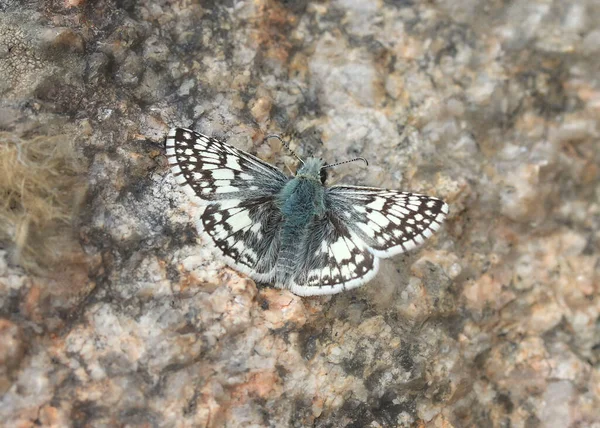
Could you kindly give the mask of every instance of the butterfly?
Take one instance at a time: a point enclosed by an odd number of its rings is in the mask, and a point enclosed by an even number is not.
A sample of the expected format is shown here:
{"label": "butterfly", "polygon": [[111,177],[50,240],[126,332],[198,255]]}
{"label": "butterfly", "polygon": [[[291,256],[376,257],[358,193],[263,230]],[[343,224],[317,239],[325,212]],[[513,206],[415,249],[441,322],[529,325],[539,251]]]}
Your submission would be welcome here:
{"label": "butterfly", "polygon": [[448,205],[439,199],[421,194],[376,188],[345,185],[326,187],[327,169],[338,164],[328,165],[318,158],[299,159],[302,164],[294,177],[289,177],[277,168],[220,140],[186,129],[174,128],[166,136],[166,155],[176,181],[195,202],[206,206],[197,228],[210,238],[222,253],[225,262],[259,282],[270,283],[302,296],[333,294],[360,286],[372,279],[378,271],[380,260],[411,250],[421,244],[439,228],[448,213]]}

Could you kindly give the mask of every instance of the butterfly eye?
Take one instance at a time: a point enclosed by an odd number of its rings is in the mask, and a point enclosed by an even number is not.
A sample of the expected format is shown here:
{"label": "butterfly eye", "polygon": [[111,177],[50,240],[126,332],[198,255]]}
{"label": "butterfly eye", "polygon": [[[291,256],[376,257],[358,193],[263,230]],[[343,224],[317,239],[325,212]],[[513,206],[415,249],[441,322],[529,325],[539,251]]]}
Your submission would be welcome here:
{"label": "butterfly eye", "polygon": [[320,171],[320,175],[321,183],[324,185],[327,179],[327,173],[326,169],[321,169]]}

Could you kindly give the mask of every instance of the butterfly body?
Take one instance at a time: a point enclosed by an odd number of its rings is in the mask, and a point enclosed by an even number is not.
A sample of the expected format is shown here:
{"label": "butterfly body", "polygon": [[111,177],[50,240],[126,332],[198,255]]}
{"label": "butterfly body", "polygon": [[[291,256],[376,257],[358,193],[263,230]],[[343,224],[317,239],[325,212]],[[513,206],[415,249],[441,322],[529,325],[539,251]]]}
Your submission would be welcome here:
{"label": "butterfly body", "polygon": [[222,253],[226,262],[259,281],[272,283],[300,295],[332,294],[359,286],[370,280],[377,272],[380,258],[386,258],[409,250],[421,244],[439,228],[448,211],[447,205],[437,198],[406,192],[358,186],[325,186],[325,166],[320,159],[308,158],[294,177],[287,177],[281,171],[250,154],[237,149],[221,141],[186,129],[177,128],[170,131],[166,140],[167,156],[176,180],[195,201],[207,205],[197,228],[209,236]]}
{"label": "butterfly body", "polygon": [[321,178],[320,172],[323,162],[318,159],[311,158],[306,161],[304,166],[299,170],[297,175],[289,180],[278,195],[278,205],[282,215],[281,234],[281,249],[276,266],[277,282],[284,285],[288,283],[294,271],[296,263],[302,253],[302,243],[307,241],[309,229],[312,223],[325,215],[324,187]]}

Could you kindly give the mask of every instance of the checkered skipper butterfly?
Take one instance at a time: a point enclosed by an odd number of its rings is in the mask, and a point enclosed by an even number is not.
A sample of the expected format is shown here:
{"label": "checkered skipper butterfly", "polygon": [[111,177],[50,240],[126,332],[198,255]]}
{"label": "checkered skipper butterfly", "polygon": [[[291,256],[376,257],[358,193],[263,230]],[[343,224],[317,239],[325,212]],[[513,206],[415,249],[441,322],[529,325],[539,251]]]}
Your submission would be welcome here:
{"label": "checkered skipper butterfly", "polygon": [[378,271],[379,260],[407,251],[421,244],[439,228],[448,212],[448,205],[439,199],[419,194],[374,188],[343,185],[324,187],[328,165],[313,157],[303,162],[295,177],[288,177],[278,169],[250,154],[235,148],[219,140],[185,129],[171,129],[166,139],[166,155],[176,180],[193,200],[206,206],[197,228],[206,233],[221,251],[227,263],[260,282],[272,283],[302,296],[332,294],[357,287],[371,280]]}

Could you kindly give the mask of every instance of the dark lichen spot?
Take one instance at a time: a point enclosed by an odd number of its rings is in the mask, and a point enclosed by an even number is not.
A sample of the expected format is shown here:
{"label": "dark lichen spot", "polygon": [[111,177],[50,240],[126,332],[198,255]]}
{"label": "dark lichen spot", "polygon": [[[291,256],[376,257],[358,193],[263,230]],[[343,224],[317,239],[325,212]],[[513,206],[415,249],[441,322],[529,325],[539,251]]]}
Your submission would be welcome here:
{"label": "dark lichen spot", "polygon": [[402,341],[400,350],[397,355],[397,359],[402,367],[405,371],[410,372],[413,370],[415,364],[411,354],[411,346]]}
{"label": "dark lichen spot", "polygon": [[308,399],[304,398],[300,398],[293,401],[291,415],[290,414],[289,426],[294,427],[301,427],[312,426],[314,417],[312,407],[312,402]]}
{"label": "dark lichen spot", "polygon": [[323,336],[323,332],[317,332],[315,329],[309,328],[308,329],[304,329],[299,332],[298,339],[301,354],[305,360],[309,360],[313,358],[316,354],[319,348],[319,339]]}
{"label": "dark lichen spot", "polygon": [[509,395],[503,394],[499,394],[496,399],[498,403],[502,405],[507,413],[512,413],[514,408],[514,405]]}
{"label": "dark lichen spot", "polygon": [[412,416],[416,415],[416,405],[413,397],[402,397],[393,391],[388,391],[377,401],[376,406],[372,407],[372,412],[378,423],[384,426],[396,426],[397,424],[398,416],[403,413],[406,413]]}
{"label": "dark lichen spot", "polygon": [[346,358],[342,361],[341,365],[345,372],[349,374],[357,377],[362,378],[366,363],[367,358],[365,348],[359,347],[351,356],[350,358]]}
{"label": "dark lichen spot", "polygon": [[352,421],[352,422],[346,425],[345,428],[360,428],[370,426],[372,421],[375,419],[368,405],[363,402],[350,398],[344,402],[340,410],[340,414],[342,414]]}
{"label": "dark lichen spot", "polygon": [[487,349],[478,354],[474,359],[475,366],[479,369],[483,369],[489,356],[491,351]]}
{"label": "dark lichen spot", "polygon": [[538,418],[534,415],[530,415],[525,422],[525,428],[537,428],[541,426],[541,422],[539,418]]}
{"label": "dark lichen spot", "polygon": [[89,401],[75,401],[72,406],[71,411],[70,419],[72,423],[76,426],[84,426],[88,425],[88,423],[101,415],[105,415],[110,412],[106,407],[98,406],[93,402]]}
{"label": "dark lichen spot", "polygon": [[436,388],[433,394],[432,401],[435,403],[444,403],[450,398],[452,391],[451,383],[449,381],[441,384]]}
{"label": "dark lichen spot", "polygon": [[278,0],[275,2],[279,3],[289,11],[294,14],[303,14],[306,10],[308,4],[308,0]]}

